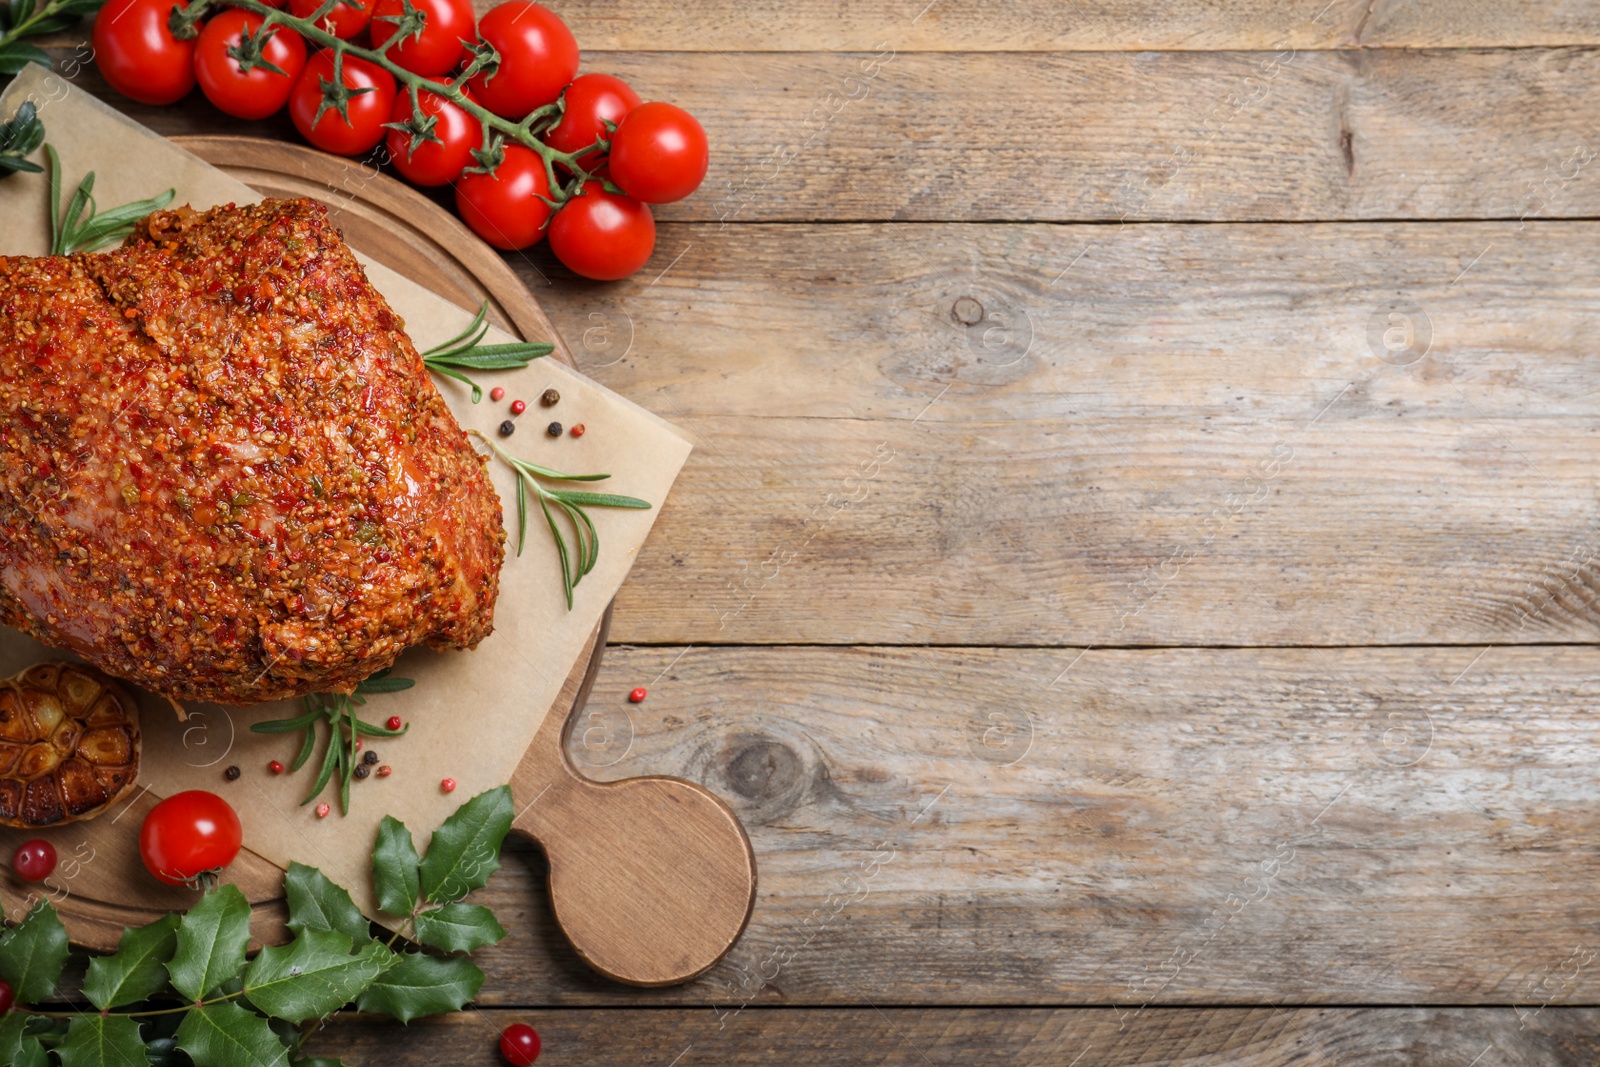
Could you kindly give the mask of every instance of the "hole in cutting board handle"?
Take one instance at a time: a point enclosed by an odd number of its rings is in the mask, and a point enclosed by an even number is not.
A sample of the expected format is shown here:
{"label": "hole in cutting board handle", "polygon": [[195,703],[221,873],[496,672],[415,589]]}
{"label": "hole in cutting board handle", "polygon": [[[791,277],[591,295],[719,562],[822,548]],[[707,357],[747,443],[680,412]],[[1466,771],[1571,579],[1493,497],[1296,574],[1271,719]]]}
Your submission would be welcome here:
{"label": "hole in cutting board handle", "polygon": [[[548,715],[512,781],[519,814],[513,828],[534,837],[550,862],[549,889],[557,921],[581,958],[596,971],[616,981],[637,986],[665,986],[689,981],[710,969],[732,948],[746,927],[753,907],[757,878],[755,859],[747,836],[734,811],[703,786],[678,778],[653,775],[603,783],[583,777],[565,754],[572,719],[583,706],[596,670],[588,671],[567,716]],[[609,609],[595,635],[602,648],[610,616]]]}

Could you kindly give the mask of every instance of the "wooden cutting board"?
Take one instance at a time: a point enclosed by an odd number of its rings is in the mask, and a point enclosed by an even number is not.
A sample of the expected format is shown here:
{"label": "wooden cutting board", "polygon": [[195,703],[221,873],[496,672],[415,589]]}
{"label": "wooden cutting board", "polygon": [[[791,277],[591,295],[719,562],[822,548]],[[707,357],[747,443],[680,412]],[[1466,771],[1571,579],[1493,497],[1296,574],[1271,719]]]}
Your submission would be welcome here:
{"label": "wooden cutting board", "polygon": [[[604,650],[609,610],[579,656],[511,783],[519,812],[513,829],[537,840],[551,861],[550,889],[556,918],[582,958],[604,975],[630,984],[663,985],[688,980],[709,968],[731,948],[748,921],[755,893],[755,863],[746,834],[729,808],[703,787],[676,778],[649,777],[602,784],[582,778],[565,754],[566,729],[587,698]],[[467,309],[488,301],[491,321],[514,334],[551,339],[555,358],[572,365],[571,355],[537,304],[505,262],[438,205],[404,184],[355,163],[289,144],[234,137],[175,137],[175,142],[267,196],[306,196],[325,202],[350,246]],[[0,870],[0,892],[8,919],[18,919],[39,895],[53,900],[75,944],[98,951],[114,950],[124,926],[151,922],[161,913],[192,905],[193,892],[160,885],[143,870],[136,848],[137,827],[159,798],[145,792],[100,818],[43,833],[0,829],[0,858],[6,861],[19,843],[35,835],[51,838],[61,859],[55,876],[38,886],[19,881],[7,861]],[[258,944],[276,944],[288,940],[281,868],[245,849],[226,873],[253,904],[252,933]]]}

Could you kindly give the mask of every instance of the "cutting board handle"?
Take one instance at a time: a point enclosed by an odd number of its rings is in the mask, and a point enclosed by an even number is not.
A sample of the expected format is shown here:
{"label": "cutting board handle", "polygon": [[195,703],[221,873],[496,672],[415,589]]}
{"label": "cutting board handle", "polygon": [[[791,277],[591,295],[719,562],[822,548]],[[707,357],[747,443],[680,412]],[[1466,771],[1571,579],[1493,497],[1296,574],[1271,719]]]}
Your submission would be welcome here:
{"label": "cutting board handle", "polygon": [[[602,783],[585,778],[568,759],[566,741],[573,716],[549,715],[511,782],[519,813],[512,827],[537,840],[550,864],[549,886],[556,919],[584,962],[615,981],[638,986],[663,986],[686,982],[706,972],[732,948],[748,923],[756,892],[756,862],[747,836],[735,813],[708,789],[683,779],[655,775]],[[587,686],[574,705],[581,709]]]}

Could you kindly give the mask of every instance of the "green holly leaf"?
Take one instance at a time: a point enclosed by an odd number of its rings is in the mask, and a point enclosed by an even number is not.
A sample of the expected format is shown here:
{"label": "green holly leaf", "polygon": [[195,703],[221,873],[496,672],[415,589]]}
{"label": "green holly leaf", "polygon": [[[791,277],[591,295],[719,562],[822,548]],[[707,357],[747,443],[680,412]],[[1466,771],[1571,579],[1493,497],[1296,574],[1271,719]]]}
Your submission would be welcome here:
{"label": "green holly leaf", "polygon": [[423,1016],[442,1014],[458,1010],[474,998],[484,982],[484,974],[466,958],[440,958],[420,953],[407,953],[399,956],[399,961],[367,989],[358,1000],[358,1010],[389,1015],[404,1023]]}
{"label": "green holly leaf", "polygon": [[419,859],[412,836],[403,823],[387,815],[381,822],[373,855],[374,886],[378,905],[387,914],[408,917],[416,907],[419,891]]}
{"label": "green holly leaf", "polygon": [[419,913],[414,920],[417,941],[423,945],[451,952],[469,952],[498,942],[506,936],[506,931],[501,927],[492,911],[483,906],[459,903],[454,903]]}
{"label": "green holly leaf", "polygon": [[10,1061],[10,1067],[50,1067],[49,1057],[40,1041],[35,1038],[28,1038],[21,1042],[18,1052],[14,1060]]}
{"label": "green holly leaf", "polygon": [[177,914],[169,914],[148,925],[137,928],[125,928],[116,953],[110,956],[91,958],[83,987],[84,994],[96,1008],[107,1010],[147,999],[166,987],[168,980],[167,964],[176,949]]}
{"label": "green holly leaf", "polygon": [[46,900],[40,900],[20,923],[0,937],[0,977],[12,986],[16,1003],[29,1004],[48,1000],[61,976],[68,954],[68,940],[66,932],[53,906]]}
{"label": "green holly leaf", "polygon": [[445,903],[458,900],[474,889],[483,887],[499,865],[499,849],[515,815],[509,786],[502,786],[474,797],[455,812],[434,832],[427,853],[420,866],[420,886],[423,896],[431,903]]}
{"label": "green holly leaf", "polygon": [[189,1062],[186,1056],[177,1049],[177,1041],[174,1036],[152,1038],[146,1045],[146,1055],[149,1067],[189,1067]]}
{"label": "green holly leaf", "polygon": [[238,974],[244,965],[249,936],[250,908],[248,901],[235,885],[225,884],[209,892],[181,918],[177,933],[176,953],[168,966],[171,984],[190,1001],[199,1001]]}
{"label": "green holly leaf", "polygon": [[287,874],[285,884],[290,916],[287,925],[298,934],[307,931],[332,931],[346,934],[354,943],[371,937],[370,925],[353,902],[348,892],[331,881],[318,869],[292,862]]}
{"label": "green holly leaf", "polygon": [[271,1029],[266,1019],[231,1002],[221,1002],[194,1008],[185,1015],[176,1033],[178,1047],[186,1053],[197,1067],[284,1067],[288,1062],[288,1052]]}
{"label": "green holly leaf", "polygon": [[14,1064],[24,1038],[24,1028],[29,1017],[20,1011],[12,1011],[0,1017],[0,1063]]}
{"label": "green holly leaf", "polygon": [[78,1015],[72,1019],[66,1037],[56,1049],[62,1067],[125,1067],[146,1062],[145,1049],[138,1023],[127,1015],[94,1015]]}
{"label": "green holly leaf", "polygon": [[245,973],[245,992],[253,1004],[268,1015],[296,1023],[325,1016],[356,999],[382,974],[398,962],[398,957],[370,936],[358,954],[350,955],[354,942],[343,933],[311,930],[301,933],[287,946],[263,949]]}

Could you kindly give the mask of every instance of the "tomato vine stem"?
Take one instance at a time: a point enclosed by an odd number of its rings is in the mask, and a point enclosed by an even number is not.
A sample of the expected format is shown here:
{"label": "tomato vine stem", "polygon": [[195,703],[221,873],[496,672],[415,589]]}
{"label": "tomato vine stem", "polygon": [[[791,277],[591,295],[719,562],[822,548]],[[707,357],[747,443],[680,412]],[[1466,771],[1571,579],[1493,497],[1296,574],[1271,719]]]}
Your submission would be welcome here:
{"label": "tomato vine stem", "polygon": [[[514,121],[496,114],[471,99],[462,88],[474,74],[499,62],[499,56],[485,43],[464,70],[452,80],[439,81],[411,72],[390,59],[386,52],[425,25],[426,13],[409,9],[401,18],[396,31],[379,49],[365,48],[341,39],[316,24],[344,0],[325,0],[309,17],[301,18],[257,0],[197,0],[186,8],[174,6],[168,25],[179,40],[196,37],[200,21],[219,7],[232,7],[262,16],[263,22],[258,38],[272,25],[284,26],[309,42],[333,51],[335,66],[335,85],[325,87],[325,104],[344,110],[333,94],[349,94],[340,77],[344,56],[352,56],[376,65],[391,74],[411,98],[413,118],[420,117],[418,94],[426,91],[447,100],[476,119],[485,133],[481,149],[474,152],[482,172],[493,172],[501,161],[504,143],[514,143],[535,152],[542,159],[551,192],[550,203],[556,208],[581,191],[585,183],[598,179],[577,161],[591,152],[608,150],[609,142],[603,137],[573,152],[561,152],[540,140],[540,135],[558,123],[564,108],[563,99],[547,104]],[[563,184],[555,167],[564,167],[572,177]],[[426,136],[413,132],[413,138]]]}

